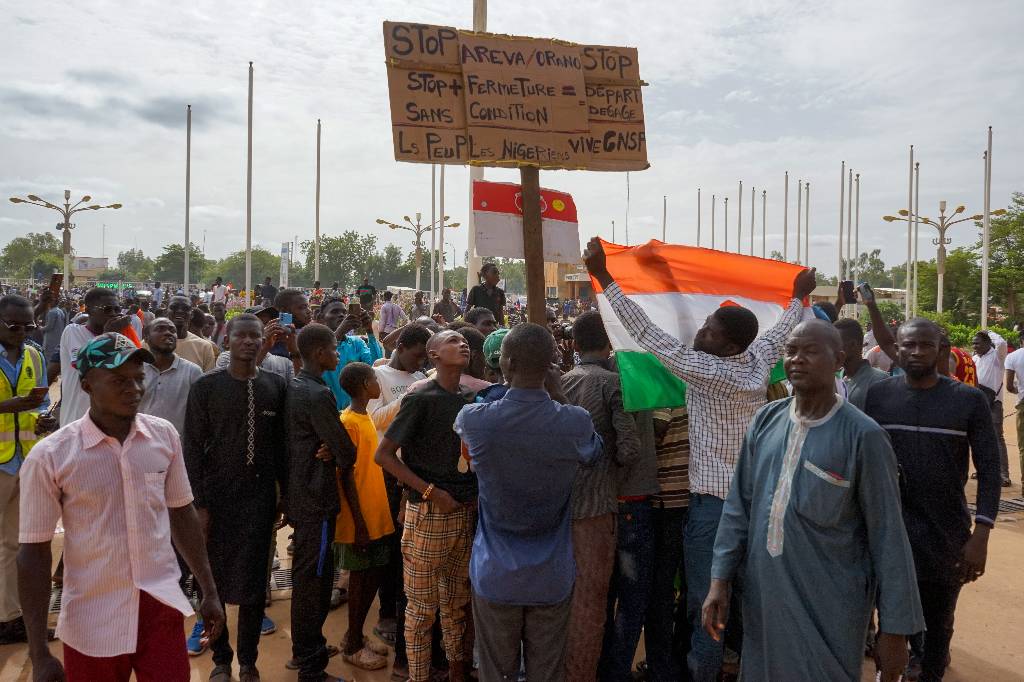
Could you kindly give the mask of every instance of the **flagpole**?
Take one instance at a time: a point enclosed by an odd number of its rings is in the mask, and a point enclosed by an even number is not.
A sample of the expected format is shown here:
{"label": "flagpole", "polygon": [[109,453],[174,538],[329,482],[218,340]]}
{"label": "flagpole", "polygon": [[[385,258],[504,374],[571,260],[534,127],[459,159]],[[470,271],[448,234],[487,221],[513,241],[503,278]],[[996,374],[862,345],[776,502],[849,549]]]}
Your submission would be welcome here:
{"label": "flagpole", "polygon": [[847,203],[846,234],[846,280],[852,279],[851,275],[852,271],[851,257],[852,237],[853,230],[852,225],[853,183],[853,171],[851,167],[848,171]]}
{"label": "flagpole", "polygon": [[667,208],[667,195],[663,195],[663,228],[662,241],[665,242],[666,240]]}
{"label": "flagpole", "polygon": [[912,218],[914,235],[913,236],[913,312],[916,317],[918,313],[919,269],[919,219],[919,170],[920,162],[915,162],[915,204]]}
{"label": "flagpole", "polygon": [[716,246],[715,218],[716,210],[716,195],[713,193],[712,198],[711,230],[711,248],[714,250]]}
{"label": "flagpole", "polygon": [[766,196],[767,192],[763,189],[762,196],[762,258],[766,258]]}
{"label": "flagpole", "polygon": [[441,292],[435,287],[436,281],[436,265],[435,261],[436,239],[436,168],[436,164],[431,164],[431,226],[430,230],[431,238],[430,263],[430,284],[431,302]]}
{"label": "flagpole", "polygon": [[612,242],[617,244],[616,239],[615,223],[614,219],[611,221],[612,227]]}
{"label": "flagpole", "polygon": [[801,211],[803,195],[803,187],[802,180],[798,178],[797,187],[798,192],[797,199],[797,207],[796,215],[797,219],[796,232],[796,256],[795,263],[800,265],[801,261]]}
{"label": "flagpole", "polygon": [[841,281],[845,279],[845,271],[843,253],[844,221],[844,216],[843,207],[845,196],[845,178],[846,174],[845,167],[845,160],[841,162],[840,184],[841,192],[839,206],[839,221],[838,244],[838,271],[837,280]]}
{"label": "flagpole", "polygon": [[245,282],[246,292],[245,296],[246,306],[251,305],[252,277],[251,225],[252,213],[252,147],[253,125],[253,62],[249,61],[249,70],[248,111],[247,154],[247,174],[246,189],[247,193],[246,206],[246,246],[245,269]]}
{"label": "flagpole", "polygon": [[186,160],[185,197],[185,238],[184,261],[184,286],[183,290],[185,295],[189,296],[190,268],[190,160],[191,138],[191,105],[187,105],[187,111]]}
{"label": "flagpole", "polygon": [[[910,286],[911,274],[912,242],[912,226],[909,220],[907,223],[907,255],[906,268],[905,291],[905,316],[908,320],[911,316]],[[914,154],[913,145],[910,145],[909,158],[908,181],[908,195],[907,210],[909,215],[913,207],[913,184]]]}
{"label": "flagpole", "polygon": [[316,174],[315,197],[315,229],[314,252],[314,281],[320,281],[320,213],[321,167],[321,122],[318,118],[317,123],[316,148]]}
{"label": "flagpole", "polygon": [[991,190],[992,174],[992,127],[988,126],[987,147],[984,158],[985,162],[985,172],[983,204],[983,233],[981,315],[980,320],[982,329],[987,329],[989,286],[990,233]]}
{"label": "flagpole", "polygon": [[809,236],[810,232],[809,217],[809,208],[810,184],[808,180],[805,184],[805,190],[804,194],[805,204],[804,227],[804,264],[809,266]]}
{"label": "flagpole", "polygon": [[[789,185],[788,171],[786,171],[784,175],[784,209],[783,232],[783,260],[788,262],[788,183]],[[798,216],[799,214],[799,204],[798,206]]]}
{"label": "flagpole", "polygon": [[723,197],[724,205],[724,223],[725,227],[724,232],[724,251],[728,252],[729,248],[728,247],[728,196]]}
{"label": "flagpole", "polygon": [[700,245],[701,229],[701,191],[698,187],[697,208],[697,235],[696,244],[699,248]]}
{"label": "flagpole", "polygon": [[[476,241],[474,213],[472,203],[472,185],[474,181],[484,179],[485,175],[483,166],[470,166],[469,177],[470,188],[469,195],[469,210],[467,224],[468,228],[467,241],[466,286],[467,293],[477,282],[476,277],[482,265],[482,259],[476,252]],[[483,32],[487,30],[487,0],[472,0],[473,16],[473,31],[478,32]],[[444,245],[442,240],[441,247],[443,251]]]}
{"label": "flagpole", "polygon": [[749,255],[753,256],[754,246],[755,211],[755,202],[756,188],[752,186],[751,189],[751,221],[750,240]]}
{"label": "flagpole", "polygon": [[854,266],[853,279],[855,279],[858,273],[856,267],[859,262],[859,219],[860,197],[860,172],[855,175],[855,189],[856,193],[855,206],[855,221],[854,252]]}
{"label": "flagpole", "polygon": [[736,253],[741,253],[742,241],[742,218],[743,196],[743,185],[742,180],[740,180],[738,193],[737,204],[738,215],[737,220],[737,242],[736,246],[737,250]]}
{"label": "flagpole", "polygon": [[444,235],[445,213],[445,165],[442,163],[440,171],[440,178],[439,211],[440,209],[438,242],[440,249],[438,255],[438,285],[439,289],[444,289]]}

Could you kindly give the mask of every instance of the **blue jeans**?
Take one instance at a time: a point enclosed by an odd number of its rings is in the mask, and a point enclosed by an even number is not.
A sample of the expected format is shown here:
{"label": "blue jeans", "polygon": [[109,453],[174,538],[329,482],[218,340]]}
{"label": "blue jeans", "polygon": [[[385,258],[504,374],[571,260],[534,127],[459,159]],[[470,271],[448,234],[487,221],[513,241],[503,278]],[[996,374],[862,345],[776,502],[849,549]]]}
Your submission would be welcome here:
{"label": "blue jeans", "polygon": [[633,660],[649,603],[654,556],[653,513],[650,501],[619,502],[617,521],[618,531],[615,567],[608,596],[608,613],[598,677],[604,682],[621,682],[629,679]]}
{"label": "blue jeans", "polygon": [[[685,650],[689,648],[690,630],[686,618],[677,618],[677,613],[676,576],[683,573],[683,534],[687,516],[687,507],[666,509],[655,507],[653,513],[654,549],[656,559],[654,563],[650,596],[645,622],[644,633],[647,668],[647,679],[653,682],[677,682],[684,678],[682,671]],[[685,580],[681,591],[685,598]],[[679,605],[680,612],[685,609]]]}
{"label": "blue jeans", "polygon": [[688,618],[692,626],[691,649],[687,657],[687,662],[693,682],[715,682],[722,664],[724,649],[724,641],[714,641],[702,627],[702,605],[709,591],[714,544],[725,500],[710,495],[702,494],[691,494],[688,515],[684,535],[683,546],[686,583],[686,605]]}

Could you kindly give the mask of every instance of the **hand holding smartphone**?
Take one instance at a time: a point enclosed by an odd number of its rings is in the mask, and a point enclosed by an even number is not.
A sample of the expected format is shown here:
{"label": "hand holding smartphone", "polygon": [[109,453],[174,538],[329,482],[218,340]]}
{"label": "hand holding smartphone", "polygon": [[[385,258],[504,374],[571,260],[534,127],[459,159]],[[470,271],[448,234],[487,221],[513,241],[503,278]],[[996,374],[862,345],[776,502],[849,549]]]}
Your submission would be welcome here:
{"label": "hand holding smartphone", "polygon": [[294,330],[291,326],[293,323],[293,315],[290,313],[281,312],[278,317],[278,321],[281,326],[286,328],[285,331],[290,334],[294,332]]}
{"label": "hand holding smartphone", "polygon": [[854,284],[852,280],[843,280],[840,284],[840,292],[844,302],[848,304],[856,302],[856,293],[854,289]]}

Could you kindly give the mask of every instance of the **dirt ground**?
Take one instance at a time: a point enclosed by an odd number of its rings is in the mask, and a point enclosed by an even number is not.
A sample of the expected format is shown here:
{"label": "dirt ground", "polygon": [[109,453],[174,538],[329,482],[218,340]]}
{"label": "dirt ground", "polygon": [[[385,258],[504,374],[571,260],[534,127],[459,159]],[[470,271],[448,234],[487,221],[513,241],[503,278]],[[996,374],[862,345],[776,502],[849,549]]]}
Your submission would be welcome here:
{"label": "dirt ground", "polygon": [[[1024,513],[1000,514],[998,526],[991,536],[986,574],[976,583],[966,586],[961,594],[956,615],[956,631],[952,645],[952,662],[945,677],[946,682],[1017,682],[1024,679],[1024,650],[1020,647],[1024,629],[1024,536]],[[284,663],[290,656],[290,593],[285,590],[273,592],[274,601],[268,612],[279,628],[274,634],[261,638],[259,666],[264,680],[289,682],[297,679],[297,673],[284,669]],[[0,646],[0,682],[29,682],[32,678],[25,645]],[[1023,497],[1014,417],[1008,416],[1005,431],[1014,486],[1004,490],[1003,499]],[[360,682],[384,682],[390,679],[389,671],[367,672],[353,669],[336,657],[328,668],[329,673]],[[324,630],[329,642],[338,645],[347,628],[347,608],[343,607],[330,613]],[[212,664],[210,653],[191,659],[193,682],[207,681]],[[875,680],[873,665],[866,660],[862,681]],[[373,609],[365,629],[366,635],[371,636],[377,609]],[[974,501],[975,484],[970,480],[967,491],[968,501]],[[279,538],[279,547],[284,548],[287,544],[285,528]],[[57,641],[50,646],[56,655],[60,656],[61,644]],[[229,626],[233,627],[234,609],[229,607]],[[642,642],[637,658],[643,658]],[[1006,412],[1010,415],[1014,410],[1008,405]],[[192,622],[190,618],[187,623],[190,632]]]}

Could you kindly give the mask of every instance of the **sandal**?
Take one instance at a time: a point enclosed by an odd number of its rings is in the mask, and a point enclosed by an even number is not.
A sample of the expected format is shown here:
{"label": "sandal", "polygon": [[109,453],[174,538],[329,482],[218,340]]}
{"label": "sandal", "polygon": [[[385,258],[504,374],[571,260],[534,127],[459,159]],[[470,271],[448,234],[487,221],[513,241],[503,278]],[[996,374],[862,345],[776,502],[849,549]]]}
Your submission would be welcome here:
{"label": "sandal", "polygon": [[364,647],[354,654],[342,654],[342,659],[347,663],[361,669],[369,671],[382,669],[386,667],[388,663],[387,658],[379,655],[375,653],[368,648]]}
{"label": "sandal", "polygon": [[[340,653],[340,649],[333,645],[327,645],[325,646],[329,659],[335,657]],[[293,658],[291,658],[284,663],[287,670],[298,670],[300,666],[298,662]]]}
{"label": "sandal", "polygon": [[389,652],[389,648],[382,642],[378,641],[373,638],[365,637],[364,635],[363,643],[364,649],[368,649],[375,654],[386,658]]}
{"label": "sandal", "polygon": [[214,667],[210,674],[209,682],[231,682],[231,665],[223,664]]}

